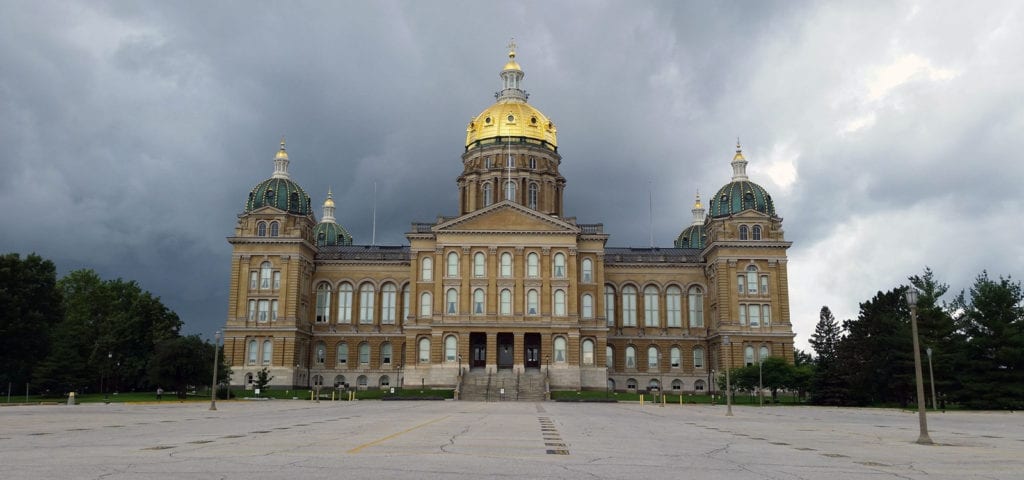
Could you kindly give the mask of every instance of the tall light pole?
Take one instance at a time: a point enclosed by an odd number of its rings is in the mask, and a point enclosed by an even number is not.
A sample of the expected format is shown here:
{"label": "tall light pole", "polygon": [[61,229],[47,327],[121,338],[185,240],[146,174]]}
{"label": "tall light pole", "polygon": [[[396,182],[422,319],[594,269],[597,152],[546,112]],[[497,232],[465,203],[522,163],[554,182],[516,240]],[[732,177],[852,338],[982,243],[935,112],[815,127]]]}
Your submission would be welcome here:
{"label": "tall light pole", "polygon": [[917,309],[918,291],[912,286],[907,289],[905,296],[911,311],[911,325],[912,329],[916,385],[919,423],[920,433],[916,443],[921,444],[933,444],[928,433],[926,413],[926,405],[924,395],[923,379],[918,336],[917,321]]}
{"label": "tall light pole", "polygon": [[[732,417],[732,383],[729,379],[729,367],[732,366],[731,356],[726,351],[725,360],[725,417]],[[729,346],[729,336],[727,335],[722,338],[722,345],[725,345],[726,349],[732,350]]]}
{"label": "tall light pole", "polygon": [[759,348],[758,355],[759,377],[759,406],[763,408],[763,383],[762,379],[763,377],[762,372],[762,368],[764,359],[761,356],[761,351]]}
{"label": "tall light pole", "polygon": [[[103,385],[104,381],[103,380],[103,376],[101,376],[101,389],[104,396],[104,402],[109,404],[109,400],[108,395]],[[105,376],[109,367],[110,363],[112,359],[112,352],[108,352],[107,361],[105,365],[104,372],[104,376]]]}
{"label": "tall light pole", "polygon": [[932,363],[932,348],[928,347],[926,351],[928,359],[931,391],[932,400],[933,406],[933,410],[937,410],[937,399],[935,389],[934,377]]}
{"label": "tall light pole", "polygon": [[213,411],[217,411],[216,400],[218,361],[218,352],[219,342],[221,338],[221,333],[219,330],[215,332],[214,343],[215,348],[213,362],[213,377],[211,385],[211,404],[209,410]]}

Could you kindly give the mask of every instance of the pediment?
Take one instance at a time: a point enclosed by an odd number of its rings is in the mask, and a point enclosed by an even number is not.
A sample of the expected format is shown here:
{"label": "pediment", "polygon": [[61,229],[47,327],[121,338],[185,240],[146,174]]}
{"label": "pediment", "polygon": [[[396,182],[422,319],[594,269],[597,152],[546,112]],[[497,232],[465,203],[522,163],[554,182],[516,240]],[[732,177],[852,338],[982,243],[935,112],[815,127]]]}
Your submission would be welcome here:
{"label": "pediment", "polygon": [[549,216],[507,200],[450,220],[435,226],[432,230],[437,233],[446,232],[531,232],[554,233],[570,233],[575,234],[579,232],[579,227],[555,217]]}

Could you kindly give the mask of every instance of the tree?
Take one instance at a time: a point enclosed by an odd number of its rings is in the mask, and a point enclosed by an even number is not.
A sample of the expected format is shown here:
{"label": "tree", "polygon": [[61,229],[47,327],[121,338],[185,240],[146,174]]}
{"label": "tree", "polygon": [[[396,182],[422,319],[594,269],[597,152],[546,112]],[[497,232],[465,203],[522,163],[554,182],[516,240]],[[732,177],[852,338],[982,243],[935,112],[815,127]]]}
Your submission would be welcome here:
{"label": "tree", "polygon": [[0,256],[0,383],[22,385],[31,380],[32,369],[48,355],[50,340],[50,333],[63,317],[60,292],[56,288],[56,268],[52,262],[34,254],[29,255],[22,260],[17,252]]}
{"label": "tree", "polygon": [[269,383],[274,377],[270,375],[268,369],[265,367],[258,371],[254,382],[255,384],[255,388],[259,389],[262,391],[266,389]]}
{"label": "tree", "polygon": [[[178,398],[184,398],[189,386],[205,385],[212,379],[213,357],[215,348],[213,344],[202,340],[197,334],[166,340],[158,344],[152,358],[149,369],[150,382],[154,385],[161,386],[165,385],[173,387],[177,392]],[[224,364],[222,351],[218,351],[218,376],[217,383],[227,380],[230,375],[230,369]]]}
{"label": "tree", "polygon": [[960,312],[956,322],[964,341],[962,352],[958,357],[958,370],[961,389],[953,393],[954,397],[962,403],[973,408],[1024,409],[1024,299],[1020,283],[1001,277],[996,281],[989,278],[987,272],[983,272],[976,279],[970,290],[970,298],[962,291],[954,302],[955,311]]}
{"label": "tree", "polygon": [[922,359],[927,362],[926,353],[928,347],[932,349],[932,366],[936,383],[937,393],[959,391],[955,361],[963,346],[963,336],[959,334],[949,307],[945,302],[939,303],[939,299],[947,293],[949,286],[934,279],[934,271],[926,267],[922,275],[908,277],[909,282],[919,291],[917,307],[917,318]]}
{"label": "tree", "polygon": [[847,335],[841,340],[837,349],[837,367],[847,389],[849,403],[860,405],[894,403],[905,406],[913,399],[915,390],[912,341],[909,323],[910,312],[903,295],[907,287],[901,287],[885,292],[879,292],[870,300],[860,304],[860,312],[857,319],[845,321],[843,325]]}
{"label": "tree", "polygon": [[823,306],[820,312],[819,321],[809,342],[817,355],[817,362],[809,381],[810,399],[811,403],[823,405],[841,405],[847,402],[848,392],[842,377],[843,373],[838,357],[839,344],[842,338],[840,326],[827,306]]}

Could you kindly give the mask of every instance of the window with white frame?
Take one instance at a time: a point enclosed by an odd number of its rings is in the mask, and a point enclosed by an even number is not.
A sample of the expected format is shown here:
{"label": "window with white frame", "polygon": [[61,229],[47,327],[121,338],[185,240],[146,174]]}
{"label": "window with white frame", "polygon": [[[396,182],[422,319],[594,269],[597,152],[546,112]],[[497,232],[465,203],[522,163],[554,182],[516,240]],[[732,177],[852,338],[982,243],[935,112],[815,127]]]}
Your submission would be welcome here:
{"label": "window with white frame", "polygon": [[324,365],[326,361],[326,345],[322,342],[318,342],[316,345],[314,350],[315,354],[315,363],[318,365]]}
{"label": "window with white frame", "polygon": [[564,290],[559,289],[554,291],[554,311],[553,315],[558,316],[566,316],[566,295]]}
{"label": "window with white frame", "polygon": [[273,355],[273,342],[270,340],[264,340],[262,348],[262,365],[270,365],[272,361]]}
{"label": "window with white frame", "polygon": [[483,186],[483,193],[482,191],[483,199],[483,206],[490,206],[493,202],[493,186],[489,183],[485,183]]}
{"label": "window with white frame", "polygon": [[269,300],[259,300],[258,303],[259,313],[258,322],[267,322],[269,319]]}
{"label": "window with white frame", "polygon": [[683,388],[683,382],[679,379],[674,379],[671,384],[671,387],[674,392],[681,392]]}
{"label": "window with white frame", "polygon": [[270,289],[271,283],[271,262],[262,262],[260,270],[260,289]]}
{"label": "window with white frame", "polygon": [[275,221],[270,223],[270,235],[271,237],[275,237],[279,236],[279,223]]}
{"label": "window with white frame", "polygon": [[538,207],[538,199],[539,187],[537,183],[530,183],[528,190],[528,204],[529,208],[536,210]]}
{"label": "window with white frame", "polygon": [[610,369],[614,369],[614,348],[608,344],[606,347],[606,368]]}
{"label": "window with white frame", "polygon": [[554,359],[555,363],[565,363],[567,359],[566,347],[567,343],[564,337],[558,336],[560,337],[555,337],[553,344],[554,355]]}
{"label": "window with white frame", "polygon": [[256,310],[257,300],[248,300],[248,320],[253,321],[256,317]]}
{"label": "window with white frame", "polygon": [[473,315],[481,315],[485,314],[485,295],[484,290],[479,288],[474,290],[473,295]]}
{"label": "window with white frame", "polygon": [[704,323],[703,314],[703,290],[698,286],[693,286],[688,289],[689,323],[691,327],[703,327]]}
{"label": "window with white frame", "polygon": [[650,346],[647,353],[648,359],[648,369],[656,369],[659,367],[660,353],[656,346]]}
{"label": "window with white frame", "polygon": [[747,325],[747,305],[741,303],[738,308],[739,324],[743,326]]}
{"label": "window with white frame", "polygon": [[668,327],[681,327],[681,309],[682,299],[681,290],[676,286],[669,286],[666,290],[666,303],[667,321]]}
{"label": "window with white frame", "polygon": [[347,343],[343,342],[337,345],[337,364],[342,367],[347,366],[349,352]]}
{"label": "window with white frame", "polygon": [[750,325],[752,327],[760,327],[760,305],[754,304],[748,306]]}
{"label": "window with white frame", "polygon": [[474,255],[473,272],[475,278],[484,277],[486,272],[485,265],[485,257],[484,253],[480,252],[476,252]]}
{"label": "window with white frame", "polygon": [[359,344],[358,349],[358,361],[360,366],[368,366],[370,362],[370,345],[365,342]]}
{"label": "window with white frame", "polygon": [[380,346],[381,352],[381,362],[382,366],[390,366],[392,362],[392,344],[389,342],[385,342]]}
{"label": "window with white frame", "polygon": [[516,201],[517,185],[512,181],[510,180],[505,183],[505,199],[511,201]]}
{"label": "window with white frame", "polygon": [[615,289],[610,285],[606,285],[604,290],[605,300],[605,313],[608,326],[615,326]]}
{"label": "window with white frame", "polygon": [[423,364],[430,363],[430,339],[425,337],[419,339],[418,346],[418,359],[419,363]]}
{"label": "window with white frame", "polygon": [[411,296],[409,284],[405,284],[402,289],[402,301],[403,311],[402,318],[404,323],[410,315],[411,305],[410,306]]}
{"label": "window with white frame", "polygon": [[532,252],[527,255],[527,277],[534,278],[539,278],[539,257],[537,253]]}
{"label": "window with white frame", "polygon": [[374,311],[375,289],[373,285],[368,283],[365,283],[360,286],[360,318],[359,320],[361,324],[370,324],[374,323]]}
{"label": "window with white frame", "polygon": [[766,346],[762,345],[759,349],[759,353],[758,360],[760,362],[764,362],[769,356],[769,348]]}
{"label": "window with white frame", "polygon": [[625,367],[628,369],[636,369],[636,351],[635,347],[631,346],[627,346],[625,350]]}
{"label": "window with white frame", "polygon": [[693,363],[695,369],[700,369],[704,368],[704,349],[701,347],[695,347],[693,350]]}
{"label": "window with white frame", "polygon": [[767,275],[760,275],[760,291],[761,295],[766,296],[770,293],[768,288],[769,284],[769,279]]}
{"label": "window with white frame", "polygon": [[458,291],[454,288],[449,288],[446,293],[446,314],[458,314]]}
{"label": "window with white frame", "polygon": [[539,295],[537,290],[532,289],[527,292],[527,315],[539,315]]}
{"label": "window with white frame", "polygon": [[625,286],[622,290],[622,306],[623,318],[622,325],[628,327],[632,327],[636,326],[636,289],[632,286]]}
{"label": "window with white frame", "polygon": [[513,259],[512,254],[508,252],[503,252],[500,257],[500,276],[504,278],[508,278],[512,277],[513,273],[513,267],[512,269]]}
{"label": "window with white frame", "polygon": [[593,261],[588,258],[584,258],[581,263],[581,281],[584,283],[593,283]]}
{"label": "window with white frame", "polygon": [[657,287],[650,285],[644,288],[645,326],[648,327],[655,327],[659,326],[659,293]]}
{"label": "window with white frame", "polygon": [[331,293],[330,285],[324,281],[317,286],[316,303],[316,314],[315,321],[318,323],[328,323],[330,319],[329,311],[330,312],[331,301],[330,297]]}
{"label": "window with white frame", "polygon": [[705,390],[705,381],[703,380],[696,380],[694,383],[694,390],[699,392]]}
{"label": "window with white frame", "polygon": [[422,317],[428,317],[432,315],[432,296],[430,292],[423,292],[420,297],[420,311],[419,315]]}
{"label": "window with white frame", "polygon": [[397,287],[392,283],[387,283],[382,287],[381,310],[381,324],[395,324],[396,315]]}
{"label": "window with white frame", "polygon": [[511,315],[512,311],[512,294],[511,290],[507,289],[503,289],[500,294],[500,311],[501,315]]}
{"label": "window with white frame", "polygon": [[445,337],[444,346],[445,344],[445,361],[448,363],[454,363],[457,359],[457,337],[454,335],[449,335]]}
{"label": "window with white frame", "polygon": [[746,346],[744,349],[744,357],[745,365],[750,366],[754,364],[754,346]]}
{"label": "window with white frame", "polygon": [[743,225],[739,227],[739,239],[742,240],[748,240],[748,227],[745,225]]}
{"label": "window with white frame", "polygon": [[347,324],[351,323],[352,317],[353,289],[352,285],[346,282],[340,284],[338,291],[338,314],[337,323],[342,324]]}
{"label": "window with white frame", "polygon": [[565,255],[561,253],[556,253],[553,258],[553,278],[565,278],[566,274],[566,264]]}
{"label": "window with white frame", "polygon": [[595,345],[593,339],[584,339],[581,345],[581,350],[582,364],[585,366],[590,366],[594,365],[594,349]]}
{"label": "window with white frame", "polygon": [[257,225],[257,236],[261,237],[265,237],[266,235],[267,229],[267,225],[266,223],[261,221]]}
{"label": "window with white frame", "polygon": [[277,300],[271,300],[270,305],[270,321],[276,321],[278,317],[278,313],[279,301]]}
{"label": "window with white frame", "polygon": [[276,290],[280,289],[281,279],[281,272],[279,271],[274,271],[273,274],[273,289]]}
{"label": "window with white frame", "polygon": [[458,253],[454,252],[449,252],[447,256],[446,271],[446,277],[459,277],[459,257]]}
{"label": "window with white frame", "polygon": [[679,368],[681,364],[681,349],[678,347],[672,347],[670,350],[670,364],[671,368]]}
{"label": "window with white frame", "polygon": [[593,318],[593,296],[589,294],[583,294],[581,301],[582,307],[581,316],[586,319]]}
{"label": "window with white frame", "polygon": [[249,286],[250,290],[257,290],[259,283],[258,276],[259,278],[259,271],[254,270],[250,272],[250,279]]}
{"label": "window with white frame", "polygon": [[756,225],[752,227],[752,239],[755,240],[761,240],[762,238],[762,231],[761,226],[757,225]]}
{"label": "window with white frame", "polygon": [[421,280],[428,281],[432,280],[432,257],[424,257],[421,261]]}
{"label": "window with white frame", "polygon": [[771,306],[766,304],[761,306],[762,312],[762,322],[765,327],[771,326]]}
{"label": "window with white frame", "polygon": [[746,270],[747,276],[746,282],[747,284],[747,293],[750,295],[757,295],[758,291],[758,271],[757,267],[753,265],[749,265]]}
{"label": "window with white frame", "polygon": [[248,365],[255,365],[257,361],[258,355],[258,344],[256,340],[250,340],[248,344]]}
{"label": "window with white frame", "polygon": [[746,292],[746,278],[745,274],[741,274],[737,275],[737,293],[740,295],[744,295]]}

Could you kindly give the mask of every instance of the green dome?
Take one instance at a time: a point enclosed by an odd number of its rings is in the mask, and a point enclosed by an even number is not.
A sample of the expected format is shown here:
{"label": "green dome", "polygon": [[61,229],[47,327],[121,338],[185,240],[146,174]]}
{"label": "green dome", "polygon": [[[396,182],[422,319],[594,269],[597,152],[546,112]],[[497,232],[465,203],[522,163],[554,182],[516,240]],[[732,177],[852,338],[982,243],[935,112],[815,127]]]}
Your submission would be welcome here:
{"label": "green dome", "polygon": [[691,225],[684,229],[673,243],[676,248],[695,248],[702,249],[705,247],[706,235],[705,229],[703,224],[698,225]]}
{"label": "green dome", "polygon": [[308,216],[311,212],[311,203],[310,198],[297,183],[287,178],[270,178],[256,185],[250,192],[246,205],[245,211],[249,212],[265,206],[271,206],[290,213]]}
{"label": "green dome", "polygon": [[749,209],[753,209],[771,216],[776,216],[773,200],[766,190],[758,184],[745,180],[737,180],[724,185],[710,200],[709,215],[714,218],[726,217]]}
{"label": "green dome", "polygon": [[341,226],[333,222],[320,222],[315,227],[313,232],[317,246],[352,245],[353,240],[350,234]]}

